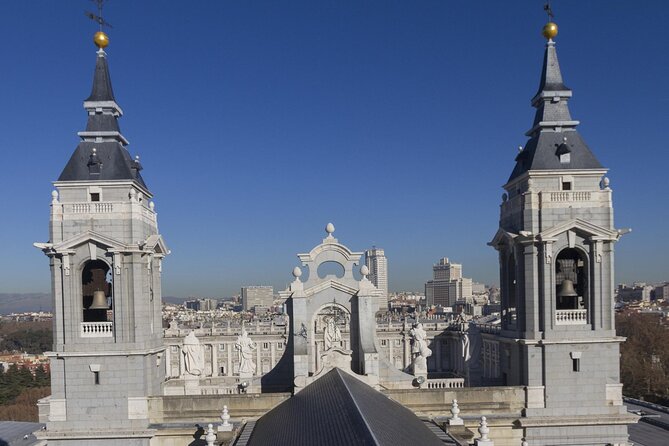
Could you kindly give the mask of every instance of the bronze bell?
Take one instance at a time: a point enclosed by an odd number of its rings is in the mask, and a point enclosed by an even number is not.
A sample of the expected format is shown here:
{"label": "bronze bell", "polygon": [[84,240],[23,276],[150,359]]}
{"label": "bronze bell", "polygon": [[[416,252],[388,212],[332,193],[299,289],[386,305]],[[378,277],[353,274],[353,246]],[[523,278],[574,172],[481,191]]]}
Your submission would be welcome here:
{"label": "bronze bell", "polygon": [[568,279],[564,279],[562,282],[561,286],[557,294],[558,297],[574,297],[578,296],[578,295],[574,288],[573,281],[572,281]]}
{"label": "bronze bell", "polygon": [[107,302],[107,298],[104,291],[98,290],[93,292],[93,300],[91,305],[88,309],[97,310],[106,310],[110,308]]}

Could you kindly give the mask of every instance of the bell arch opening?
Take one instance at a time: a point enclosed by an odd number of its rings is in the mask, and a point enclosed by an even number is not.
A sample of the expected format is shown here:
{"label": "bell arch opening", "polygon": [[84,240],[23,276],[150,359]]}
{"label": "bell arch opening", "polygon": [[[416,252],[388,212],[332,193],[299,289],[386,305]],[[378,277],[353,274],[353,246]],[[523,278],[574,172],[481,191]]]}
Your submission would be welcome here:
{"label": "bell arch opening", "polygon": [[559,325],[587,324],[588,297],[588,268],[587,255],[577,248],[566,248],[559,252],[555,262],[555,300],[556,322]]}
{"label": "bell arch opening", "polygon": [[112,288],[113,277],[111,269],[107,263],[101,260],[90,260],[84,264],[81,275],[82,297],[81,301],[83,313],[82,321],[85,323],[96,322],[108,322],[112,321],[110,313],[112,309]]}

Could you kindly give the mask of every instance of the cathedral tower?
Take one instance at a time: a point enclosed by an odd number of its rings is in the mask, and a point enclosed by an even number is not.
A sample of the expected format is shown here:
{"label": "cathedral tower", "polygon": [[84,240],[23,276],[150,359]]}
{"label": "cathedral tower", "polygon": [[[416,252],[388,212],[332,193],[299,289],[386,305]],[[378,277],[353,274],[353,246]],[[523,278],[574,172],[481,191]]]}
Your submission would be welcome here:
{"label": "cathedral tower", "polygon": [[526,418],[523,418],[525,435],[529,444],[626,444],[628,418],[623,407],[619,374],[619,343],[625,340],[615,335],[613,301],[614,245],[624,231],[616,230],[613,221],[612,193],[606,173],[577,130],[578,122],[571,117],[568,104],[573,92],[564,84],[553,39],[557,34],[557,26],[550,22],[543,30],[547,39],[539,88],[531,103],[537,112],[527,135],[529,139],[515,159],[516,165],[504,187],[499,230],[490,244],[499,252],[502,322],[499,344],[499,370],[502,384],[527,386]]}
{"label": "cathedral tower", "polygon": [[105,50],[109,39],[100,31],[94,39],[98,48],[91,95],[83,103],[88,116],[86,130],[78,133],[81,140],[57,181],[52,195],[49,243],[35,243],[50,259],[54,313],[54,345],[51,353],[52,395],[40,403],[40,419],[48,424],[45,436],[51,446],[76,443],[90,445],[117,444],[148,445],[152,432],[148,427],[148,395],[160,395],[164,376],[161,307],[161,261],[169,252],[159,234],[152,196],[142,178],[139,158],[132,159],[127,149],[128,142],[121,132],[117,121],[123,112],[114,97]]}

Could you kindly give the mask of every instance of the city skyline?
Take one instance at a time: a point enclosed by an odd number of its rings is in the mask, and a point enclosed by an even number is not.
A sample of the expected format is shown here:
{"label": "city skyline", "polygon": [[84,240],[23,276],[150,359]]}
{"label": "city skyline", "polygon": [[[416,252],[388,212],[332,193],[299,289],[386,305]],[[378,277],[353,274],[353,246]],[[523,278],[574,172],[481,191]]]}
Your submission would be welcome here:
{"label": "city skyline", "polygon": [[[499,284],[496,252],[485,244],[494,237],[501,192],[519,145],[524,145],[533,114],[529,101],[538,82],[544,41],[539,32],[545,20],[540,3],[517,5],[462,5],[427,2],[411,6],[346,3],[321,8],[297,1],[284,8],[273,5],[192,5],[192,15],[184,20],[177,5],[111,3],[106,14],[114,27],[110,32],[109,63],[117,100],[125,113],[120,123],[132,154],[140,154],[148,187],[154,193],[161,231],[173,252],[164,265],[164,295],[230,296],[243,285],[270,284],[280,291],[293,279],[289,272],[299,263],[295,255],[324,238],[324,225],[331,220],[337,229],[334,235],[353,249],[383,248],[388,258],[391,291],[420,290],[440,257],[450,256],[474,281]],[[668,60],[650,56],[663,52],[659,8],[668,9],[661,3],[601,8],[577,2],[562,2],[555,6],[560,33],[556,39],[566,83],[575,93],[569,105],[583,135],[608,169],[620,227],[632,227],[634,232],[616,247],[616,282],[666,281],[667,241],[660,237],[668,211],[656,202],[669,191],[661,173],[647,167],[669,162],[659,131],[667,118],[668,93],[658,89]],[[76,133],[86,126],[81,101],[89,94],[95,55],[90,37],[96,28],[81,17],[84,2],[60,7],[50,4],[2,4],[2,16],[21,18],[3,25],[2,51],[8,58],[2,117],[9,130],[0,136],[0,146],[18,153],[17,166],[3,176],[4,204],[9,213],[0,240],[6,251],[0,270],[0,292],[41,292],[50,288],[43,257],[31,244],[49,237],[45,222],[52,188],[44,178],[56,180],[77,142]],[[641,25],[625,27],[629,22],[644,23],[645,35],[633,32]],[[49,14],[28,16],[33,8]],[[485,33],[469,28],[476,22]],[[342,188],[343,177],[352,184]]]}

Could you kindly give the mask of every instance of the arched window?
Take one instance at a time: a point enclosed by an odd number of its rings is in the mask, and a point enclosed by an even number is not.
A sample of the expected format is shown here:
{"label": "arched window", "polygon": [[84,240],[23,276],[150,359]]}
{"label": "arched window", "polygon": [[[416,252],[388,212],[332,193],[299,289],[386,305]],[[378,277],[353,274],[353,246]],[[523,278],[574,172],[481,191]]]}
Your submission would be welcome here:
{"label": "arched window", "polygon": [[91,260],[85,264],[82,273],[82,296],[83,322],[104,322],[108,321],[108,310],[112,309],[112,276],[110,267],[104,261],[98,260]]}
{"label": "arched window", "polygon": [[557,257],[555,265],[556,307],[557,310],[582,310],[587,309],[587,288],[588,284],[587,265],[587,261],[585,255],[579,250],[572,248],[568,248],[561,251]]}

